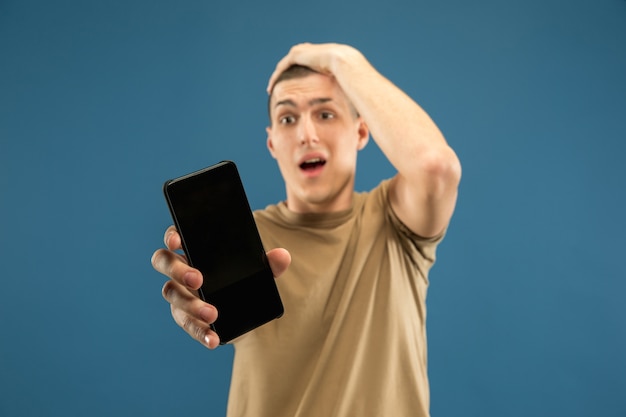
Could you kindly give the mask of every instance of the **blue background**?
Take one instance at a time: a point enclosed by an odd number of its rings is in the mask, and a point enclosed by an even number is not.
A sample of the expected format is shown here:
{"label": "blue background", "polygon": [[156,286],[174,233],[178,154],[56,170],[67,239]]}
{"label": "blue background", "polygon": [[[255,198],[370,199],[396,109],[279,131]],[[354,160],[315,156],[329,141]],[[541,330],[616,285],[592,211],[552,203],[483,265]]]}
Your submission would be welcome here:
{"label": "blue background", "polygon": [[[333,2],[251,1],[0,1],[0,275],[0,416],[129,416],[224,415],[233,349],[224,347],[210,353],[185,335],[173,322],[159,291],[165,279],[150,268],[149,260],[170,220],[161,191],[163,181],[224,159],[237,161],[254,209],[284,199],[284,188],[277,168],[265,148],[266,105],[265,84],[275,65],[293,43],[336,41],[358,46],[378,69],[417,100],[434,117],[463,163],[464,173],[457,210],[432,275],[429,299],[429,345],[433,416],[626,416],[625,202],[626,100],[626,0],[337,1]],[[360,154],[357,189],[368,189],[394,173],[373,142]]]}

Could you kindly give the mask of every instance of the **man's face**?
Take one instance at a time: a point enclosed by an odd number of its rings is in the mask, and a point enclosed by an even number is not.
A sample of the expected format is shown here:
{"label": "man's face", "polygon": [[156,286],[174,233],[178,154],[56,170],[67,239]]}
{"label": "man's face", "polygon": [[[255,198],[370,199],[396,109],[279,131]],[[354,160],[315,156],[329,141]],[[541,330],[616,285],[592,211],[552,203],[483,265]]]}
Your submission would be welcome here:
{"label": "man's face", "polygon": [[274,87],[270,103],[271,126],[267,128],[267,145],[272,155],[277,161],[287,187],[287,205],[293,212],[322,212],[335,211],[349,208],[353,191],[357,152],[366,145],[369,133],[365,123],[359,118],[333,77],[315,73],[304,77],[282,81]]}

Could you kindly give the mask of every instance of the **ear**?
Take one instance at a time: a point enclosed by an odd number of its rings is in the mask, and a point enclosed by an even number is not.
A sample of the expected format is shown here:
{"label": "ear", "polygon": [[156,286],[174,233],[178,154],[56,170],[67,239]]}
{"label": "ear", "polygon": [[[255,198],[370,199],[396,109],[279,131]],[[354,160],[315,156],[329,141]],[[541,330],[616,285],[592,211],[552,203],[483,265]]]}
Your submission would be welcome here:
{"label": "ear", "polygon": [[357,133],[358,131],[358,144],[357,148],[358,150],[362,150],[367,144],[369,140],[369,130],[366,123],[365,122],[361,117],[359,117],[358,122],[359,123]]}
{"label": "ear", "polygon": [[267,135],[266,145],[271,155],[274,159],[276,159],[273,143],[271,137],[271,127],[266,127],[266,131]]}

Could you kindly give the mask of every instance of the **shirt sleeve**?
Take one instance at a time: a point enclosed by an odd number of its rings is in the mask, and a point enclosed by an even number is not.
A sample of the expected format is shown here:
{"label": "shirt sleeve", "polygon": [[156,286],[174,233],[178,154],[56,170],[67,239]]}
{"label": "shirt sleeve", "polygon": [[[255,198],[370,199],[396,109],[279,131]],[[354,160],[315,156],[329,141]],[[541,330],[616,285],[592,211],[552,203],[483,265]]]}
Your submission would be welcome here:
{"label": "shirt sleeve", "polygon": [[383,181],[377,188],[381,194],[381,198],[385,214],[403,248],[412,261],[424,275],[427,275],[427,271],[431,268],[436,259],[436,249],[438,245],[443,239],[446,233],[447,229],[435,236],[426,238],[419,235],[410,230],[398,217],[394,211],[389,201],[388,193],[390,181],[389,179]]}

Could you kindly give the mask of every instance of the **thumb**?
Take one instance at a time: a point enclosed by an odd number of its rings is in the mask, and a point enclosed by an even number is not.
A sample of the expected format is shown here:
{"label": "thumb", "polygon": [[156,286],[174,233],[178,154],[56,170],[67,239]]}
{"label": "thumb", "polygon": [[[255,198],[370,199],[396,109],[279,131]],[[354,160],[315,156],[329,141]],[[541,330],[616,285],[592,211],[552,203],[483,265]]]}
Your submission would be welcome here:
{"label": "thumb", "polygon": [[290,264],[291,262],[291,255],[286,249],[282,248],[276,248],[267,252],[266,254],[272,270],[274,277],[278,277],[283,274]]}

